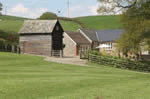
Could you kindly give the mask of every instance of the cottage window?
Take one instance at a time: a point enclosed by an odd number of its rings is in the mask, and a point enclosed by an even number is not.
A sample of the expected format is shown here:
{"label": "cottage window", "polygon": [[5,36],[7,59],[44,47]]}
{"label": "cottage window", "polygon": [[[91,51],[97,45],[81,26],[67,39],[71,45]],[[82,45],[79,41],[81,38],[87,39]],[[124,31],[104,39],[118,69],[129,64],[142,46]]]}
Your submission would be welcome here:
{"label": "cottage window", "polygon": [[110,42],[105,45],[107,45],[110,47],[105,47],[106,50],[112,50],[112,43]]}

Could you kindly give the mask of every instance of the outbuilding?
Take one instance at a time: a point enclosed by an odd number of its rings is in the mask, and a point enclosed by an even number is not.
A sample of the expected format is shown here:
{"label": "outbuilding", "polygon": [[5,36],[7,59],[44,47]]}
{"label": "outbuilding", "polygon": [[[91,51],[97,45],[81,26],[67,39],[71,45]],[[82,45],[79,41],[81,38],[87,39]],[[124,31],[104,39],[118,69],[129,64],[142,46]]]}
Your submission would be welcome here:
{"label": "outbuilding", "polygon": [[57,20],[26,20],[23,25],[19,32],[20,36],[19,40],[20,52],[23,53],[31,54],[42,55],[53,56],[54,54],[52,53],[56,51],[60,52],[60,55],[64,54],[63,53],[63,35],[64,31],[59,21]]}
{"label": "outbuilding", "polygon": [[65,45],[64,52],[64,56],[79,56],[81,51],[87,51],[91,49],[91,43],[86,39],[88,38],[86,38],[79,32],[65,31],[64,34],[64,40],[63,41]]}

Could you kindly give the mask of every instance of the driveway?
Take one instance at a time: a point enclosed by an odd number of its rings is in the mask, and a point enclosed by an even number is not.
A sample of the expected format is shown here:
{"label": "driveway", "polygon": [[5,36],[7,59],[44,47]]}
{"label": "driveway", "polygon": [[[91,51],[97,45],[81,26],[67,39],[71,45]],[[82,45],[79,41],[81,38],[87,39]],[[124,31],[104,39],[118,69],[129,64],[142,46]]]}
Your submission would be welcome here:
{"label": "driveway", "polygon": [[61,58],[57,57],[47,57],[43,60],[54,62],[62,63],[67,64],[71,64],[83,66],[88,66],[88,61],[86,60],[79,59],[81,58],[78,56],[76,57],[65,57]]}

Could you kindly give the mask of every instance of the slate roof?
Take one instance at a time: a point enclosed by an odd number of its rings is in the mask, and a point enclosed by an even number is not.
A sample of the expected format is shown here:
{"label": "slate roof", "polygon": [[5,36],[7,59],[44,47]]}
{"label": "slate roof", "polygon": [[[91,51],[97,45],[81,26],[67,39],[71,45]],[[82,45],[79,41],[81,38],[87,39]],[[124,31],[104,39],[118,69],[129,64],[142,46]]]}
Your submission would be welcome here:
{"label": "slate roof", "polygon": [[122,29],[117,29],[111,30],[112,29],[108,30],[97,30],[96,33],[97,31],[97,36],[99,41],[113,41],[118,38],[120,38],[120,35],[125,31]]}
{"label": "slate roof", "polygon": [[95,30],[81,29],[80,29],[81,31],[93,41],[98,41],[97,37],[96,32]]}
{"label": "slate roof", "polygon": [[90,42],[79,32],[65,31],[65,33],[67,33],[71,38],[73,40],[78,44],[90,44]]}
{"label": "slate roof", "polygon": [[19,32],[20,33],[51,33],[53,31],[54,27],[57,22],[57,20],[25,20],[23,25]]}

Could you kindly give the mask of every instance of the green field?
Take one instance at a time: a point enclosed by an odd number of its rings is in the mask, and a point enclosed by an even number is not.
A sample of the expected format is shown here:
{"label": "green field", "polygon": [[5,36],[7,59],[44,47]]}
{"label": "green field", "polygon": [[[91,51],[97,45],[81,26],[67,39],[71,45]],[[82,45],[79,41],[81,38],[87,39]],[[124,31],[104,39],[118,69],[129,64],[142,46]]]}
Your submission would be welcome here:
{"label": "green field", "polygon": [[19,17],[13,16],[7,16],[3,15],[5,16],[0,16],[1,21],[2,20],[6,20],[9,21],[7,20],[11,21],[15,21],[15,20],[19,21],[23,21],[27,19],[30,19],[28,18]]}
{"label": "green field", "polygon": [[[76,18],[78,19],[86,26],[90,29],[95,29],[99,30],[108,29],[118,29],[122,27],[120,21],[120,16],[87,16],[85,17],[80,17]],[[3,21],[0,21],[0,29],[7,32],[13,32],[17,33],[21,27],[23,23],[24,20],[29,20],[26,18],[24,18],[12,16],[0,16],[0,19]],[[74,31],[78,30],[81,26],[78,24],[74,22],[69,21],[65,21],[61,20],[61,24],[65,31]]]}
{"label": "green field", "polygon": [[[18,33],[19,30],[22,26],[24,21],[0,21],[0,30],[2,30],[6,32],[13,32]],[[80,28],[80,25],[77,24],[72,22],[67,21],[63,21],[61,20],[60,22],[62,26],[65,31],[75,31]]]}
{"label": "green field", "polygon": [[[18,17],[8,16],[0,16],[0,19],[3,21],[0,21],[0,30],[2,30],[6,32],[13,32],[18,33],[19,29],[22,27],[24,20],[28,20],[27,19]],[[80,28],[80,24],[79,26],[78,24],[73,22],[60,20],[60,22],[62,26],[65,31],[75,31]]]}
{"label": "green field", "polygon": [[114,16],[92,16],[80,17],[76,18],[78,19],[90,29],[95,29],[99,30],[108,29],[118,29],[122,27],[120,21],[120,16],[116,16],[112,15]]}
{"label": "green field", "polygon": [[50,62],[45,61],[44,62],[42,57],[39,57],[27,55],[20,55],[9,53],[2,53],[1,51],[0,56],[0,99],[96,99],[96,97],[100,97],[100,99],[150,99],[150,94],[149,96],[150,89],[149,84],[150,86],[150,74],[135,72],[124,70],[122,70],[114,68],[90,63],[89,67],[85,67],[73,65],[68,65]]}

